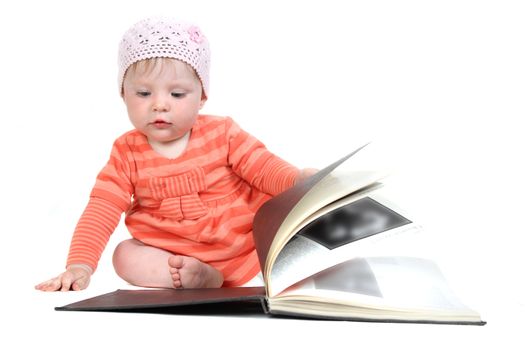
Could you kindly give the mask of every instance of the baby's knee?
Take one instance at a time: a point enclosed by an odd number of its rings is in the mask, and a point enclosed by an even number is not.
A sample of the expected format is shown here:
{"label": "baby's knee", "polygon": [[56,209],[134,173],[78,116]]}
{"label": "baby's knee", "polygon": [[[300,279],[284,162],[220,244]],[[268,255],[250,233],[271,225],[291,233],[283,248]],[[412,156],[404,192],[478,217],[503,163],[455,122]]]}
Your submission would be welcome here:
{"label": "baby's knee", "polygon": [[136,242],[134,239],[130,239],[121,242],[118,244],[114,251],[112,260],[115,271],[120,277],[126,280],[131,268],[130,262],[129,258],[132,252],[136,247]]}

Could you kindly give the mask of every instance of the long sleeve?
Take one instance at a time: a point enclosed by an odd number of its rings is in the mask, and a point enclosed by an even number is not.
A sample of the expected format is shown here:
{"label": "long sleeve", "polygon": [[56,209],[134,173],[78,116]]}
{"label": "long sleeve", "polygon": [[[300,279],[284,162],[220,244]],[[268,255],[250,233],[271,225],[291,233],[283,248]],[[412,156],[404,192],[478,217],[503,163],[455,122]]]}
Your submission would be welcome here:
{"label": "long sleeve", "polygon": [[229,118],[228,120],[229,128],[228,132],[229,152],[229,161],[234,171],[246,181],[258,189],[264,192],[274,196],[293,186],[299,173],[298,169],[272,153],[258,140],[243,130]]}
{"label": "long sleeve", "polygon": [[119,207],[104,199],[92,197],[85,209],[77,224],[71,243],[67,262],[67,266],[74,264],[87,264],[95,271],[102,253],[107,244],[109,238],[119,223],[122,211]]}
{"label": "long sleeve", "polygon": [[119,223],[122,213],[127,210],[131,202],[131,197],[133,190],[130,178],[130,168],[129,163],[126,159],[126,147],[125,138],[121,137],[114,143],[109,161],[98,175],[95,185],[91,192],[90,199],[76,226],[71,243],[67,261],[67,265],[76,264],[88,264],[94,271],[111,235]]}

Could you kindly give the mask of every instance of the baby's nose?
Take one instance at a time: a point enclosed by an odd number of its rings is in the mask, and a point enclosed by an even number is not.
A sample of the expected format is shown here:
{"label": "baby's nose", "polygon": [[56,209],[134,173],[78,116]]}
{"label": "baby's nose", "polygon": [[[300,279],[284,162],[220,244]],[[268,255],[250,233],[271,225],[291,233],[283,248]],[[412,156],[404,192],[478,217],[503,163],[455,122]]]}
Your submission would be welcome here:
{"label": "baby's nose", "polygon": [[169,103],[163,98],[157,98],[154,102],[153,106],[153,110],[156,111],[165,111],[169,110]]}

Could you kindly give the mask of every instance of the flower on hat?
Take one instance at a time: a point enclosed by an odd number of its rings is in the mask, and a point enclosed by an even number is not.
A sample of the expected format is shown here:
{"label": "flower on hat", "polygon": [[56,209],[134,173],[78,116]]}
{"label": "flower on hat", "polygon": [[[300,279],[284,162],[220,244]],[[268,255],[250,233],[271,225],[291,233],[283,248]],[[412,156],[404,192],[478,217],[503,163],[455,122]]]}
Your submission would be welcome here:
{"label": "flower on hat", "polygon": [[196,43],[199,44],[204,41],[204,36],[198,27],[194,26],[192,26],[186,31],[188,32],[190,36],[190,40],[191,40]]}

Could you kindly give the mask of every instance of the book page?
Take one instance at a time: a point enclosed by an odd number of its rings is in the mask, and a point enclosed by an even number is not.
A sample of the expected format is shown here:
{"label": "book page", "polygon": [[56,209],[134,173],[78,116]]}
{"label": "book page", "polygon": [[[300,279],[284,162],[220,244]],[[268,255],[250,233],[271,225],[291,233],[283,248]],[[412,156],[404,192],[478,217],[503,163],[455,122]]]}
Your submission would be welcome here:
{"label": "book page", "polygon": [[351,305],[355,307],[360,307],[384,310],[402,310],[417,313],[461,313],[470,314],[475,313],[464,305],[453,292],[440,270],[432,261],[426,259],[411,257],[368,257],[366,258],[356,258],[337,265],[308,278],[289,288],[276,297],[274,305],[278,305],[280,300],[312,300],[312,298],[329,303]]}
{"label": "book page", "polygon": [[401,235],[410,232],[417,232],[420,228],[406,217],[400,214],[401,210],[380,196],[381,189],[376,190],[371,193],[366,192],[361,196],[341,199],[319,217],[311,222],[299,231],[286,245],[281,251],[276,259],[271,272],[271,288],[269,296],[275,296],[291,285],[318,272],[347,260],[367,253],[367,250],[376,245],[379,241],[394,240]]}
{"label": "book page", "polygon": [[268,280],[268,285],[270,289],[272,288],[271,273],[276,258],[287,242],[291,239],[295,232],[295,228],[299,227],[304,221],[310,217],[317,211],[347,195],[360,190],[375,183],[384,177],[384,174],[372,171],[347,172],[338,176],[330,174],[323,179],[304,196],[290,212],[279,228],[272,243],[268,256],[265,269],[265,276]]}
{"label": "book page", "polygon": [[[273,198],[267,202],[259,209],[254,218],[253,227],[253,231],[254,241],[265,281],[265,283],[268,276],[269,268],[275,255],[275,250],[279,251],[286,241],[278,237],[287,236],[294,227],[290,225],[290,222],[299,222],[320,208],[319,206],[313,206],[306,212],[295,213],[295,218],[290,219],[289,215],[308,193],[328,176],[333,172],[333,170],[352,157],[366,146],[362,146],[354,151],[328,166],[309,178],[299,182],[294,186]],[[339,196],[343,196],[349,192],[344,193],[340,193]]]}

